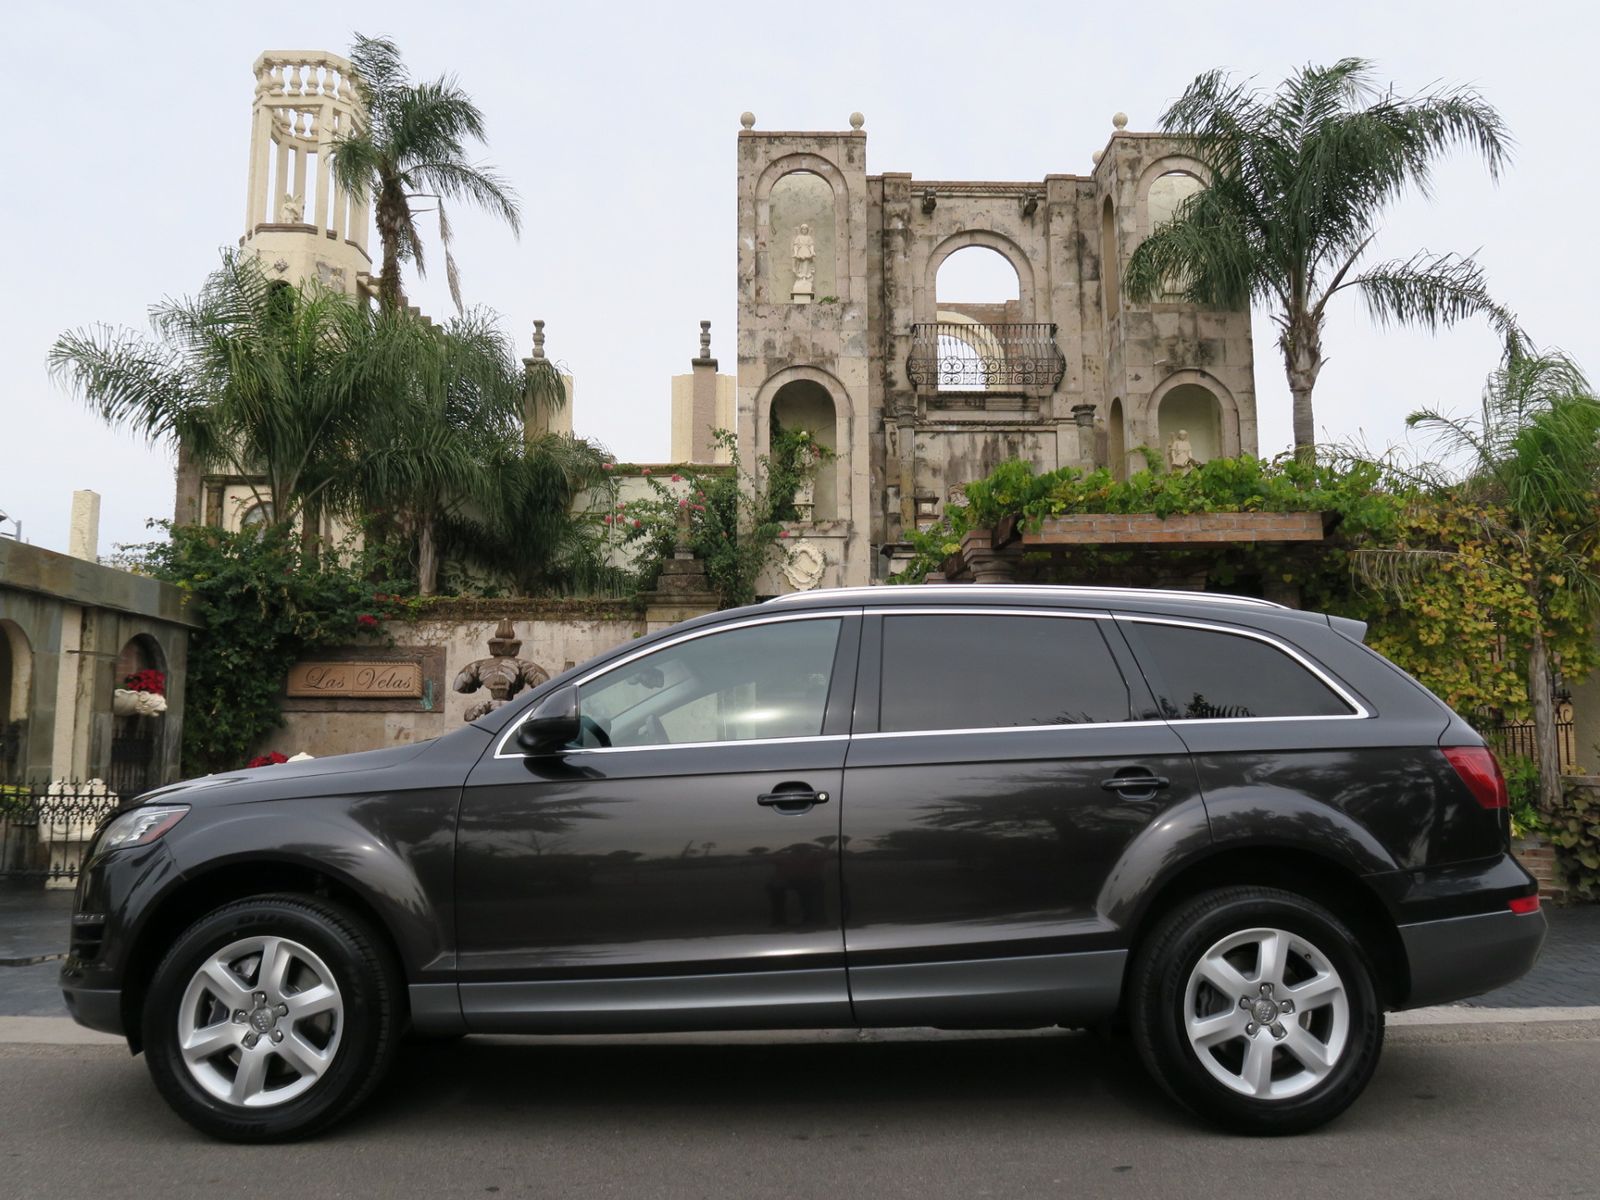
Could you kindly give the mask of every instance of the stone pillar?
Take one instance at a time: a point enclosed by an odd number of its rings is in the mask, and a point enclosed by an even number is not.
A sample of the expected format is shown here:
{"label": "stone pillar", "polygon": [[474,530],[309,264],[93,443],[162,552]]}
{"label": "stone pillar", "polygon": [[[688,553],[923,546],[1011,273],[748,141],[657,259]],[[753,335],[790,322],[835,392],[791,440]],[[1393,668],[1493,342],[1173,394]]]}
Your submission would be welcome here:
{"label": "stone pillar", "polygon": [[993,531],[986,529],[969,531],[963,538],[961,552],[963,560],[975,584],[1000,584],[1015,582],[1014,565],[1010,558],[993,548]]}
{"label": "stone pillar", "polygon": [[98,544],[101,496],[92,490],[77,490],[73,494],[68,546],[68,553],[73,557],[91,562],[98,562]]}
{"label": "stone pillar", "polygon": [[654,590],[642,594],[645,604],[646,633],[653,632],[679,622],[715,611],[719,606],[719,598],[711,587],[703,564],[695,556],[689,544],[688,515],[686,511],[681,514],[677,544],[673,557],[665,561]]}
{"label": "stone pillar", "polygon": [[1076,427],[1078,443],[1077,465],[1086,474],[1094,471],[1097,467],[1095,451],[1095,432],[1094,425],[1095,405],[1086,403],[1073,406],[1071,410]]}
{"label": "stone pillar", "polygon": [[700,320],[699,354],[691,360],[692,386],[690,420],[690,462],[711,464],[716,458],[716,447],[712,434],[717,425],[717,360],[710,355],[710,320]]}

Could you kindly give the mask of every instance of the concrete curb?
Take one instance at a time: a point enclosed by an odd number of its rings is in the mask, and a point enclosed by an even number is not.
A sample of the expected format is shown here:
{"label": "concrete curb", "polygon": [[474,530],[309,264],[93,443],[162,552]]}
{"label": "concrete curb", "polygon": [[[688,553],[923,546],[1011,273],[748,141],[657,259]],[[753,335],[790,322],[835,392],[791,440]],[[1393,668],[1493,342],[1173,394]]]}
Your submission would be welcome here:
{"label": "concrete curb", "polygon": [[1391,1027],[1446,1025],[1464,1025],[1588,1021],[1600,1020],[1600,1006],[1487,1008],[1462,1005],[1424,1008],[1388,1014],[1386,1024]]}

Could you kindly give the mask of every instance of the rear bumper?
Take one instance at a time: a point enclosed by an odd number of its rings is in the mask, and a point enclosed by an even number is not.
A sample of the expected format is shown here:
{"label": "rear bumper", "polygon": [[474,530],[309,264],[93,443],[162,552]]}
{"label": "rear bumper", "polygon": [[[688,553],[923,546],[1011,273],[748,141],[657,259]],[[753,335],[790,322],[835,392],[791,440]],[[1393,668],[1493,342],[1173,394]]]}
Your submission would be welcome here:
{"label": "rear bumper", "polygon": [[1404,1008],[1414,1008],[1477,996],[1519,979],[1535,964],[1546,936],[1547,922],[1541,911],[1520,915],[1505,910],[1488,913],[1419,922],[1398,927],[1407,954],[1411,986]]}

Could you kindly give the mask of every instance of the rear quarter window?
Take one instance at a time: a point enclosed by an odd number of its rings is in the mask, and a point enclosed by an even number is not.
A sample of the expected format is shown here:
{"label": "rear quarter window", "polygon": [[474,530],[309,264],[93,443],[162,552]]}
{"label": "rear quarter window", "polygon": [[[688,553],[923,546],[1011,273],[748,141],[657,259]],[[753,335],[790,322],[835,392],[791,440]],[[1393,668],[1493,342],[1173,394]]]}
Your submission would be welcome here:
{"label": "rear quarter window", "polygon": [[1135,620],[1125,623],[1140,649],[1140,658],[1163,713],[1169,720],[1192,720],[1348,716],[1356,710],[1304,664],[1269,642],[1245,635],[1188,626]]}

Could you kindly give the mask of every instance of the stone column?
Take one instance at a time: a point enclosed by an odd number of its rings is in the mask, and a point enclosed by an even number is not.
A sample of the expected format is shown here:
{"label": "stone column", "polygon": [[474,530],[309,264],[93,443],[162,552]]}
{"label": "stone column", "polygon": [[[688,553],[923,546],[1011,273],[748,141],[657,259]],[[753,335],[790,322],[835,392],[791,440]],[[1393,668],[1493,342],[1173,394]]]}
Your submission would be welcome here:
{"label": "stone column", "polygon": [[98,543],[101,496],[92,490],[78,490],[73,493],[69,534],[68,553],[73,557],[91,562],[98,562]]}
{"label": "stone column", "polygon": [[1097,467],[1095,452],[1095,434],[1094,425],[1095,405],[1085,403],[1072,406],[1072,410],[1078,441],[1077,466],[1086,474],[1093,472]]}
{"label": "stone column", "polygon": [[699,354],[691,360],[692,379],[690,444],[691,448],[690,462],[709,463],[715,461],[716,446],[711,435],[716,426],[717,379],[718,362],[710,353],[710,320],[701,320]]}

